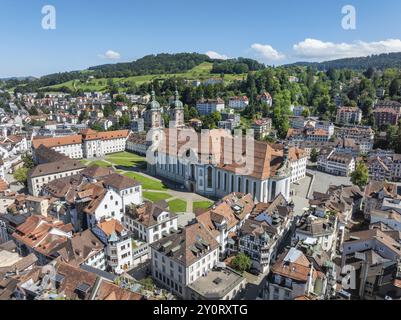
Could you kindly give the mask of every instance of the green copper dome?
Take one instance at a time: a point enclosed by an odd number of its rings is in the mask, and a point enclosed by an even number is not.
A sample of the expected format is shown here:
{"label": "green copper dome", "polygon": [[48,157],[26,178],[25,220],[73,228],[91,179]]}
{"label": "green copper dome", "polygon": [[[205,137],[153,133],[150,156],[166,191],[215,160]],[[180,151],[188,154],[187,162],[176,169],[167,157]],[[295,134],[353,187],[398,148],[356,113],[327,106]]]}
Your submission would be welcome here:
{"label": "green copper dome", "polygon": [[160,110],[160,106],[159,102],[156,101],[156,97],[155,92],[153,89],[151,94],[152,98],[152,99],[150,103],[149,104],[149,109],[154,110]]}
{"label": "green copper dome", "polygon": [[183,104],[179,99],[179,94],[177,88],[176,89],[175,94],[175,98],[171,105],[171,108],[178,109],[183,109]]}

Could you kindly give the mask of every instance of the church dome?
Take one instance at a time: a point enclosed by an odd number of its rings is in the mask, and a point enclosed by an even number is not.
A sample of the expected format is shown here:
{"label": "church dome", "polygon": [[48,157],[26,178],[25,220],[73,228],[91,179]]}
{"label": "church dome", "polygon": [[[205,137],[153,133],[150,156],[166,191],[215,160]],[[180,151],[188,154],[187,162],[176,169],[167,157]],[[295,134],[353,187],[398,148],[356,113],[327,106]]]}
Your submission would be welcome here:
{"label": "church dome", "polygon": [[149,102],[149,106],[148,108],[152,110],[160,110],[160,106],[159,102],[156,101],[156,98],[155,93],[156,92],[152,91],[152,99],[150,103]]}
{"label": "church dome", "polygon": [[177,89],[175,92],[175,98],[171,105],[171,108],[176,109],[183,109],[183,104],[179,99],[179,94]]}

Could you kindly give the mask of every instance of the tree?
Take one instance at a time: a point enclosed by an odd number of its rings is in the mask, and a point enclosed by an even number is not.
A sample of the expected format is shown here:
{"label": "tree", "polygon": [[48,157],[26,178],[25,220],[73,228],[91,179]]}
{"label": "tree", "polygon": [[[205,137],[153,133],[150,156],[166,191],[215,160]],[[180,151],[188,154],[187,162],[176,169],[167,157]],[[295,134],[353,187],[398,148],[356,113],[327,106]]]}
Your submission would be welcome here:
{"label": "tree", "polygon": [[359,162],[357,165],[356,169],[351,175],[351,182],[355,185],[359,186],[362,190],[367,185],[369,177],[369,172],[367,167],[363,162]]}
{"label": "tree", "polygon": [[14,172],[13,176],[16,181],[27,186],[27,182],[28,174],[29,169],[25,167],[23,167],[18,169]]}
{"label": "tree", "polygon": [[232,261],[232,267],[241,273],[250,269],[252,264],[251,261],[251,259],[246,254],[242,253],[239,253]]}
{"label": "tree", "polygon": [[390,85],[389,92],[390,96],[392,97],[398,95],[400,91],[400,83],[399,79],[393,79]]}
{"label": "tree", "polygon": [[311,154],[310,158],[312,163],[316,163],[318,160],[319,153],[318,152],[316,149],[317,148],[313,148],[311,152]]}
{"label": "tree", "polygon": [[308,108],[305,108],[302,112],[302,116],[306,118],[310,116],[310,112]]}
{"label": "tree", "polygon": [[24,167],[30,169],[31,169],[35,166],[34,163],[32,155],[31,155],[27,153],[23,154],[21,158],[24,163]]}
{"label": "tree", "polygon": [[139,282],[144,288],[145,290],[152,291],[154,287],[154,283],[152,278],[148,277],[148,278],[143,279],[140,281]]}

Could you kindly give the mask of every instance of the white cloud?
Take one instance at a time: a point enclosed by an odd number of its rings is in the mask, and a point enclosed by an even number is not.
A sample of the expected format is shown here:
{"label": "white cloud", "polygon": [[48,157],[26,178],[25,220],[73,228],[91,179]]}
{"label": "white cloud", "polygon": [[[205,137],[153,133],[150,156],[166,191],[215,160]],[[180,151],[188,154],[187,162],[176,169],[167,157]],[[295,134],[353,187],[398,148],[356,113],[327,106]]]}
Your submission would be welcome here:
{"label": "white cloud", "polygon": [[276,61],[280,60],[285,59],[285,55],[281,53],[276,50],[271,46],[267,44],[262,44],[256,43],[251,45],[251,49],[255,51],[259,56],[265,60],[270,61]]}
{"label": "white cloud", "polygon": [[293,49],[297,58],[316,60],[319,61],[345,58],[369,56],[369,55],[386,53],[399,52],[401,51],[401,39],[390,39],[374,42],[357,41],[352,43],[342,43],[324,42],[320,40],[307,38],[303,41],[293,46]]}
{"label": "white cloud", "polygon": [[112,50],[107,50],[105,54],[102,54],[98,56],[104,59],[115,60],[119,60],[121,57],[120,53],[117,52]]}
{"label": "white cloud", "polygon": [[225,60],[230,59],[227,55],[216,53],[218,52],[213,51],[210,51],[206,52],[206,54],[207,55],[212,59],[216,59]]}

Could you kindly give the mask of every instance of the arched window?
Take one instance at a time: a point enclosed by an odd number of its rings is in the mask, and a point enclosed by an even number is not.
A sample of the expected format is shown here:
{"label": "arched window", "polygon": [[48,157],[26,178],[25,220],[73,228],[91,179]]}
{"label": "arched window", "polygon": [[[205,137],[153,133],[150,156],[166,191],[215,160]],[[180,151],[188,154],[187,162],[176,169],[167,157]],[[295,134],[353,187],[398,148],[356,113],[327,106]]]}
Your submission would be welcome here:
{"label": "arched window", "polygon": [[227,191],[228,187],[228,175],[226,172],[224,175],[224,191],[226,191],[227,193],[228,189]]}
{"label": "arched window", "polygon": [[238,191],[238,192],[242,192],[242,179],[240,176],[238,179],[238,189],[237,187]]}
{"label": "arched window", "polygon": [[221,184],[221,175],[220,171],[218,171],[217,176],[218,176],[218,180],[217,185],[218,189],[222,189]]}
{"label": "arched window", "polygon": [[213,186],[213,169],[212,167],[208,167],[207,172],[207,186],[208,188],[212,188]]}
{"label": "arched window", "polygon": [[249,181],[250,180],[246,179],[246,188],[245,193],[248,194],[249,194]]}

